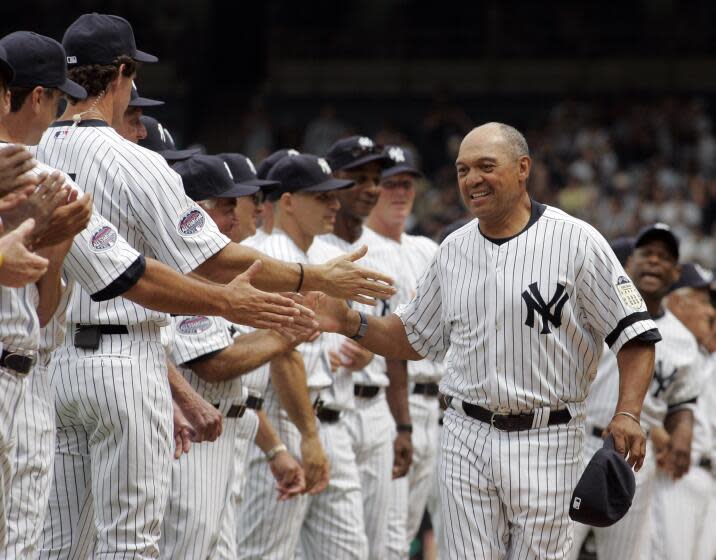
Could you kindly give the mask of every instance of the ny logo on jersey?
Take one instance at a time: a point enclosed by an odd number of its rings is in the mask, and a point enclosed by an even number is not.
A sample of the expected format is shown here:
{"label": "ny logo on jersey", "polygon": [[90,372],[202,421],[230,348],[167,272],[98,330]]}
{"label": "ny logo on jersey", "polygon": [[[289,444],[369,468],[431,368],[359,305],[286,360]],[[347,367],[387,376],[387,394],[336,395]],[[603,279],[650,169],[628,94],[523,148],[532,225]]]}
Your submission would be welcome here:
{"label": "ny logo on jersey", "polygon": [[[547,304],[538,289],[536,282],[529,285],[529,289],[522,292],[522,297],[527,306],[527,317],[525,321],[526,326],[533,328],[535,324],[535,311],[539,314],[542,319],[542,329],[540,334],[551,334],[550,323],[558,329],[561,325],[561,320],[562,310],[568,299],[568,295],[565,291],[566,287],[564,284],[558,283],[554,294]],[[554,306],[554,312],[550,311]]]}
{"label": "ny logo on jersey", "polygon": [[654,389],[653,396],[658,399],[664,392],[666,392],[675,379],[678,369],[674,368],[668,375],[664,370],[664,365],[662,360],[657,360],[654,367],[653,382]]}

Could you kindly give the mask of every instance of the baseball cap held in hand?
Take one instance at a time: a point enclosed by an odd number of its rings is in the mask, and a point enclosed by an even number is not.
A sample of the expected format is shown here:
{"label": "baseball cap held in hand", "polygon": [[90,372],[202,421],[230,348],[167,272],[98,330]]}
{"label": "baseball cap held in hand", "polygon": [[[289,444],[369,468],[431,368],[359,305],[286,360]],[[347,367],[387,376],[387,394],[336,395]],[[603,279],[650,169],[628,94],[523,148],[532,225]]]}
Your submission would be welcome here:
{"label": "baseball cap held in hand", "polygon": [[606,439],[603,448],[597,451],[590,461],[575,488],[571,498],[569,515],[572,520],[595,527],[604,527],[612,525],[621,519],[630,508],[635,492],[635,479],[633,471],[624,458],[615,450],[613,437],[609,435]]}

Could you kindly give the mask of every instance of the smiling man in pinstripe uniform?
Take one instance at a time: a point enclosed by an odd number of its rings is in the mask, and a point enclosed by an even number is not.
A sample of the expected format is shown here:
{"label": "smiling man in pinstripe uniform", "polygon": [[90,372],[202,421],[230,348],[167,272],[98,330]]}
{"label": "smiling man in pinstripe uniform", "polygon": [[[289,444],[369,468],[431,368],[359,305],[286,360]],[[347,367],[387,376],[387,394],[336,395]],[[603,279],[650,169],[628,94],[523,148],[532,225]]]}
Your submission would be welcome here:
{"label": "smiling man in pinstripe uniform", "polygon": [[414,300],[387,317],[368,317],[331,298],[322,298],[318,308],[322,328],[357,337],[366,348],[384,356],[401,359],[447,358],[446,374],[439,385],[450,405],[445,415],[438,467],[444,527],[440,547],[445,558],[565,558],[572,544],[572,526],[568,516],[570,496],[581,467],[585,399],[605,340],[617,357],[621,380],[616,412],[605,429],[615,437],[616,447],[637,470],[644,459],[645,437],[638,421],[653,369],[654,343],[661,339],[643,301],[604,239],[590,225],[530,199],[526,187],[531,165],[527,144],[520,131],[500,123],[489,123],[473,130],[463,139],[456,164],[459,189],[468,209],[476,219],[446,238],[421,280]]}

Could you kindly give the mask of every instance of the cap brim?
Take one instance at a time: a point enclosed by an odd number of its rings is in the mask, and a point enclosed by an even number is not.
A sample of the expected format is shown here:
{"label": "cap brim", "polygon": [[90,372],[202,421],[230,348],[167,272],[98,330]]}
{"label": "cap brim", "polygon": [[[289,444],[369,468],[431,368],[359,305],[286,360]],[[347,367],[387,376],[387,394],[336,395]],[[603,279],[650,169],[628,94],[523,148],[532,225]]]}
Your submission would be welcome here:
{"label": "cap brim", "polygon": [[339,168],[343,170],[348,170],[373,162],[379,162],[385,169],[394,162],[388,156],[381,154],[369,154],[354,161],[349,164]]}
{"label": "cap brim", "polygon": [[158,58],[155,56],[147,53],[143,51],[137,49],[132,57],[136,61],[147,63],[154,63],[158,62]]}
{"label": "cap brim", "polygon": [[77,99],[85,99],[87,96],[87,92],[84,87],[69,79],[67,79],[64,83],[58,86],[57,85],[57,89],[66,94]]}
{"label": "cap brim", "polygon": [[243,184],[260,187],[264,190],[268,190],[280,186],[281,183],[279,181],[275,181],[259,179],[253,179],[245,181],[236,184]]}
{"label": "cap brim", "polygon": [[157,152],[167,160],[178,161],[185,160],[197,154],[201,153],[201,149],[188,149],[184,150],[164,150]]}
{"label": "cap brim", "polygon": [[165,104],[165,102],[160,100],[156,100],[149,98],[141,97],[141,96],[134,99],[130,100],[128,106],[133,107],[151,107],[160,106]]}
{"label": "cap brim", "polygon": [[260,187],[244,184],[235,184],[232,188],[220,194],[213,195],[214,197],[219,198],[235,198],[252,195],[260,191]]}
{"label": "cap brim", "polygon": [[297,192],[323,192],[342,189],[350,187],[354,185],[354,181],[339,179],[332,179],[327,180],[322,183],[303,189]]}
{"label": "cap brim", "polygon": [[418,170],[410,166],[406,165],[395,165],[397,166],[390,167],[384,170],[381,175],[382,179],[400,174],[405,173],[412,175],[416,177],[423,177],[423,174]]}

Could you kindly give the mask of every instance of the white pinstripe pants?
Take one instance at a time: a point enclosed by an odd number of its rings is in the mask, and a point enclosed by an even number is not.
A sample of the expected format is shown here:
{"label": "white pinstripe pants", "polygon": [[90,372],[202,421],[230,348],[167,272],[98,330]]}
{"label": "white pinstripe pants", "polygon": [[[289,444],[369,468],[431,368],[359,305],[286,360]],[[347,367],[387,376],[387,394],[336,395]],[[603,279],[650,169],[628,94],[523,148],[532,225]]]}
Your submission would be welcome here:
{"label": "white pinstripe pants", "polygon": [[160,529],[169,493],[173,442],[172,431],[172,403],[167,377],[164,351],[157,328],[151,340],[142,339],[142,334],[102,336],[100,348],[96,352],[64,346],[54,353],[50,368],[54,389],[58,423],[54,474],[48,512],[42,532],[40,558],[64,558],[131,559],[158,558]]}
{"label": "white pinstripe pants", "polygon": [[452,409],[446,410],[438,462],[443,528],[440,545],[441,559],[479,559],[500,560],[505,559],[554,560],[566,558],[572,544],[572,523],[568,516],[570,498],[582,465],[583,426],[573,420],[568,424],[515,432],[505,432],[494,429],[490,425],[468,417]]}
{"label": "white pinstripe pants", "polygon": [[9,558],[32,558],[36,555],[38,542],[47,508],[55,450],[55,419],[54,404],[48,370],[43,366],[36,366],[25,381],[26,389],[17,409],[15,420],[16,446],[13,462],[14,471],[12,477],[10,504],[8,510],[8,541],[6,547],[0,551],[0,559]]}
{"label": "white pinstripe pants", "polygon": [[[635,473],[636,491],[631,507],[625,516],[615,524],[609,527],[594,528],[580,523],[574,523],[574,542],[570,556],[570,560],[577,560],[582,546],[591,528],[594,532],[599,560],[619,560],[627,558],[632,559],[651,560],[651,522],[650,517],[654,487],[656,465],[651,442],[647,440],[646,457],[641,470]],[[585,445],[583,470],[596,451],[603,446],[603,439],[587,434]]]}
{"label": "white pinstripe pants", "polygon": [[13,470],[13,461],[15,442],[15,423],[16,413],[25,389],[25,379],[6,369],[0,367],[0,548],[7,543],[7,516],[11,493],[11,482]]}
{"label": "white pinstripe pants", "polygon": [[434,481],[435,462],[437,453],[439,406],[437,398],[420,395],[409,395],[410,413],[413,429],[412,437],[413,449],[413,462],[406,476],[391,483],[391,500],[388,523],[387,558],[407,558],[411,541],[415,538],[420,526]]}

